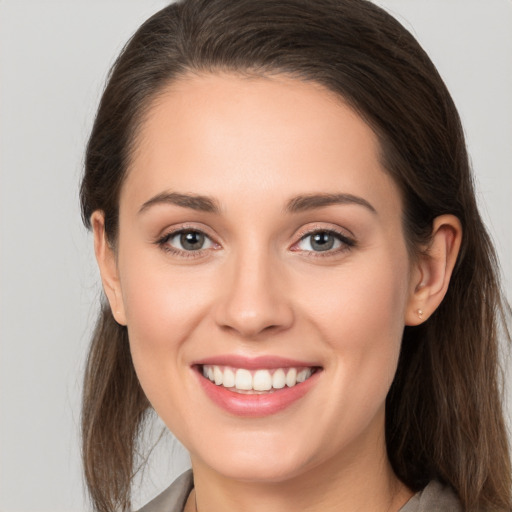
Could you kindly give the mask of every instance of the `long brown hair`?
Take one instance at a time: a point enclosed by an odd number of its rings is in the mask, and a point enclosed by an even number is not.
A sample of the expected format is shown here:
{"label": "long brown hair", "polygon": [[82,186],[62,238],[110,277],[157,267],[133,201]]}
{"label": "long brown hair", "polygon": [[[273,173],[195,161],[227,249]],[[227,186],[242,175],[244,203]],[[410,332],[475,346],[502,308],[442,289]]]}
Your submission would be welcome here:
{"label": "long brown hair", "polygon": [[[405,328],[398,369],[386,403],[386,435],[389,458],[398,477],[413,490],[419,490],[435,477],[454,488],[466,510],[512,510],[511,469],[501,398],[502,377],[499,364],[499,332],[510,341],[505,321],[506,305],[500,292],[498,266],[490,239],[478,213],[464,137],[456,107],[433,64],[411,34],[384,10],[365,0],[183,0],[166,7],[144,23],[127,44],[112,69],[101,101],[87,148],[81,198],[84,224],[90,228],[90,215],[96,210],[103,210],[109,242],[116,244],[119,194],[144,113],[155,97],[170,83],[186,73],[226,71],[256,75],[283,73],[301,80],[317,82],[343,97],[375,131],[380,141],[383,165],[401,189],[404,205],[404,228],[412,256],[419,243],[429,239],[433,218],[446,213],[458,216],[463,226],[463,243],[447,294],[437,311],[422,326]],[[126,328],[115,323],[109,307],[103,304],[91,344],[84,384],[82,423],[85,478],[98,511],[127,510],[130,505],[130,486],[134,471],[134,448],[150,406],[139,384],[130,357]]]}

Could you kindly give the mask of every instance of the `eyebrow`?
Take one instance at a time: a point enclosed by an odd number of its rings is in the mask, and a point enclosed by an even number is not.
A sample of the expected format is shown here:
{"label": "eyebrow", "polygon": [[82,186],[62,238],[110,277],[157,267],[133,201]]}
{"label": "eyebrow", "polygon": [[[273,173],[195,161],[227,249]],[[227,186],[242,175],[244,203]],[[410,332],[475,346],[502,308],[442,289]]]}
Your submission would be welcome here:
{"label": "eyebrow", "polygon": [[220,213],[220,208],[216,200],[207,196],[189,194],[172,192],[164,192],[153,197],[144,203],[139,210],[139,214],[149,209],[150,207],[161,204],[169,204],[192,209],[198,211],[210,213]]}
{"label": "eyebrow", "polygon": [[[288,201],[285,211],[289,213],[296,213],[329,206],[342,204],[355,204],[366,208],[376,215],[376,210],[369,202],[362,198],[351,194],[311,194],[297,196]],[[217,201],[211,197],[199,195],[173,192],[163,192],[153,197],[144,203],[139,210],[139,214],[147,210],[153,206],[161,204],[169,204],[192,209],[198,211],[217,214],[220,213],[220,207]]]}
{"label": "eyebrow", "polygon": [[310,195],[302,195],[292,198],[287,204],[286,211],[290,213],[296,213],[329,206],[343,204],[355,204],[364,207],[376,215],[377,213],[376,209],[367,201],[361,197],[350,194],[312,194]]}

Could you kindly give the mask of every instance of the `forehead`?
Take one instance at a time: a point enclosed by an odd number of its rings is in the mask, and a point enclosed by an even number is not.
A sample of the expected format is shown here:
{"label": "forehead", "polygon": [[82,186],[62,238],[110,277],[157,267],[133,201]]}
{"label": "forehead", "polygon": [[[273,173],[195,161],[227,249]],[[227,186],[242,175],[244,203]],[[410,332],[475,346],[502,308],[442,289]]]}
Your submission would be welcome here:
{"label": "forehead", "polygon": [[173,83],[155,98],[142,121],[121,201],[128,199],[141,204],[151,196],[167,189],[217,196],[222,201],[226,191],[251,201],[258,193],[282,199],[299,194],[331,191],[372,195],[377,190],[397,196],[397,190],[380,163],[380,147],[376,135],[360,116],[337,95],[316,83],[300,81],[283,75],[268,77],[250,77],[231,74],[190,74]]}

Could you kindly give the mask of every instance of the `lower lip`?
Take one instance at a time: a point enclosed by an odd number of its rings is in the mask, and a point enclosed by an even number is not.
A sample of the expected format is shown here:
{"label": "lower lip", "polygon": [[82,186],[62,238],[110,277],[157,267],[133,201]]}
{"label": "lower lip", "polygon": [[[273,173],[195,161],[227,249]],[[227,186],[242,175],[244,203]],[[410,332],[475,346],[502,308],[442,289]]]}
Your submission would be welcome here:
{"label": "lower lip", "polygon": [[231,391],[224,387],[213,383],[208,379],[204,377],[200,371],[196,371],[200,384],[208,396],[214,403],[233,415],[244,417],[262,417],[278,413],[290,406],[301,398],[314,386],[318,379],[321,371],[316,371],[313,375],[303,382],[291,387],[287,387],[267,393],[259,394],[244,394]]}

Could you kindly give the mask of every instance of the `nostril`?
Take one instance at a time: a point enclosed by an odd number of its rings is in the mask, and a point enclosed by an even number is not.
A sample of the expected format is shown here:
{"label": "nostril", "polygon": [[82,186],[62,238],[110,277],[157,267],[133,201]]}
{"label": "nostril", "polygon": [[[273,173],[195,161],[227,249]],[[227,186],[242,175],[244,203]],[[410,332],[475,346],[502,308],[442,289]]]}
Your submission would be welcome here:
{"label": "nostril", "polygon": [[235,333],[239,336],[246,338],[255,338],[262,335],[266,335],[279,332],[288,329],[293,323],[294,316],[292,309],[285,303],[279,304],[276,297],[263,300],[263,298],[251,297],[246,293],[243,297],[232,297],[225,302],[219,304],[216,313],[216,323],[223,331],[228,332]]}

